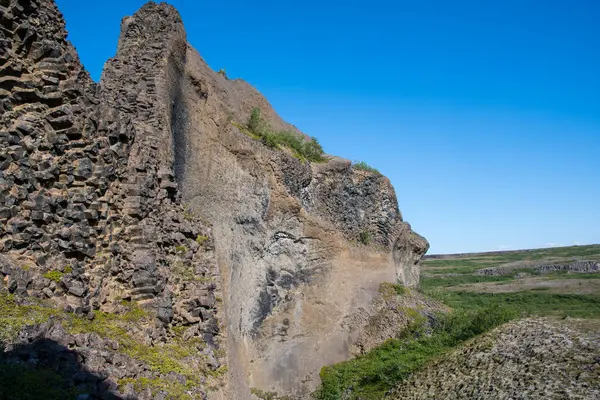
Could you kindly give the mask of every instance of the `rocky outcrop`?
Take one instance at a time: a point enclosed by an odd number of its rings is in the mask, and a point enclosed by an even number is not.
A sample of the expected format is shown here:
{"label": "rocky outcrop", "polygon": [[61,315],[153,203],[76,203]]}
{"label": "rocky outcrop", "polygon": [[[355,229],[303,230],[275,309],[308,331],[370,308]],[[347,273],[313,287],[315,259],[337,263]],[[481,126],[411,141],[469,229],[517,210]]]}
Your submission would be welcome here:
{"label": "rocky outcrop", "polygon": [[[196,337],[208,346],[210,359],[216,360],[212,352],[219,329],[216,318],[216,299],[219,295],[217,273],[210,228],[182,206],[175,178],[175,166],[173,103],[177,101],[177,84],[185,56],[185,34],[178,14],[170,7],[148,3],[131,19],[125,19],[117,55],[107,62],[100,85],[94,84],[82,67],[75,51],[67,40],[62,17],[52,1],[36,0],[0,1],[0,111],[0,250],[4,255],[0,270],[3,286],[0,290],[17,295],[20,299],[35,298],[68,312],[93,317],[95,312],[120,314],[123,301],[137,303],[154,315],[139,335],[140,339],[157,345],[168,341],[176,327],[185,328],[189,339]],[[150,365],[139,368],[158,378],[170,371],[153,371]],[[115,382],[121,377],[107,376]]]}
{"label": "rocky outcrop", "polygon": [[[67,39],[63,19],[51,0],[0,0],[0,237],[2,292],[17,297],[8,299],[24,309],[63,310],[53,325],[37,329],[36,339],[62,328],[66,335],[53,335],[57,345],[87,351],[108,352],[102,340],[90,340],[79,346],[77,327],[104,326],[79,324],[77,318],[91,320],[103,315],[114,323],[99,333],[110,336],[111,328],[127,333],[119,348],[131,348],[138,341],[146,346],[149,354],[162,354],[181,339],[199,346],[172,354],[186,354],[174,362],[182,368],[160,368],[141,351],[127,351],[127,360],[139,363],[128,376],[120,376],[109,366],[112,355],[84,367],[93,372],[103,369],[111,392],[146,398],[168,391],[163,381],[179,382],[201,399],[209,382],[192,380],[183,364],[217,376],[224,370],[219,343],[227,338],[230,375],[229,398],[250,398],[250,388],[305,395],[317,386],[320,366],[346,359],[364,338],[370,318],[382,311],[374,304],[381,282],[398,281],[408,286],[418,285],[419,261],[429,244],[403,221],[390,180],[376,173],[354,169],[348,160],[329,156],[324,163],[306,163],[285,148],[269,148],[244,129],[253,108],[259,108],[273,128],[299,132],[278,117],[266,100],[247,83],[215,73],[188,44],[179,14],[167,4],[148,3],[132,17],[124,18],[116,56],[107,62],[99,85],[92,82]],[[152,387],[126,386],[133,381],[155,383]],[[21,335],[8,344],[31,344]],[[89,392],[95,396],[101,389],[89,386]],[[217,316],[228,329],[219,328]],[[130,316],[141,316],[131,325]]]}

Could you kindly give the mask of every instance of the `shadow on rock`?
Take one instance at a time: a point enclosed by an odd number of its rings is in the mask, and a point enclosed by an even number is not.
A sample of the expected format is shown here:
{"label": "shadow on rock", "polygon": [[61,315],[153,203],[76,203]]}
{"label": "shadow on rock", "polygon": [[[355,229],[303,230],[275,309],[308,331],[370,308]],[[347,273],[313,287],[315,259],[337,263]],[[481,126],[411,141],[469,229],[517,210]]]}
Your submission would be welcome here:
{"label": "shadow on rock", "polygon": [[5,400],[91,400],[95,399],[108,400],[135,400],[130,397],[125,398],[116,393],[116,384],[100,374],[88,372],[82,364],[84,360],[82,355],[52,340],[46,339],[38,339],[29,343],[13,345],[5,345],[0,342],[0,399]]}

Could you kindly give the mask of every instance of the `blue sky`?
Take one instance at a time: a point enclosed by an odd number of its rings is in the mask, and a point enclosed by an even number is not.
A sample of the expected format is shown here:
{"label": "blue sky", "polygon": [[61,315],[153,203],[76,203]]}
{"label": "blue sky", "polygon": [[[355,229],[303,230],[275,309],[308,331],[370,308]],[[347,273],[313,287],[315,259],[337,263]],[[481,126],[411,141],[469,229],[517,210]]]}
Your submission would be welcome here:
{"label": "blue sky", "polygon": [[[600,23],[600,3],[596,0],[509,0],[490,2],[472,0],[374,1],[307,0],[300,2],[266,1],[172,0],[184,19],[189,41],[214,69],[226,68],[228,76],[247,80],[266,96],[283,118],[319,139],[328,153],[367,162],[392,179],[405,219],[432,243],[430,253],[497,250],[592,243],[600,243]],[[134,13],[145,1],[131,0],[92,2],[77,0],[56,0],[66,19],[70,38],[94,79],[99,79],[104,62],[115,53],[121,17]]]}

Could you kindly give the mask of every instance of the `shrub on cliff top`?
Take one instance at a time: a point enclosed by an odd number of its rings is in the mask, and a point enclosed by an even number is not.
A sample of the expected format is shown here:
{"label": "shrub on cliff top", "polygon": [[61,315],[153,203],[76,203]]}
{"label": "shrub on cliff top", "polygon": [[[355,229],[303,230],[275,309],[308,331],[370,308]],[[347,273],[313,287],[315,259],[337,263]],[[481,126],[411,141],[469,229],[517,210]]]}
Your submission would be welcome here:
{"label": "shrub on cliff top", "polygon": [[381,175],[380,171],[373,167],[372,167],[365,162],[363,161],[356,161],[352,163],[352,168],[359,170],[365,171]]}
{"label": "shrub on cliff top", "polygon": [[285,131],[274,131],[262,116],[259,108],[254,108],[251,113],[250,117],[247,124],[247,128],[253,136],[262,141],[262,143],[271,148],[277,148],[281,146],[289,148],[298,159],[316,162],[321,162],[325,160],[324,156],[324,152],[316,137],[311,137],[310,140],[297,132]]}

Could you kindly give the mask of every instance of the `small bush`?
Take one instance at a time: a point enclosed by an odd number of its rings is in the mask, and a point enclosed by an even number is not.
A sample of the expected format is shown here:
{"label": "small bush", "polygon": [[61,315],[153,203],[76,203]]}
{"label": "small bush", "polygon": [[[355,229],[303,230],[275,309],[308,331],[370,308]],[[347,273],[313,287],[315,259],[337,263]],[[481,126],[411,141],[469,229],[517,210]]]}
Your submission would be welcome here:
{"label": "small bush", "polygon": [[372,240],[372,235],[370,231],[366,230],[360,233],[359,238],[360,242],[366,245],[370,244]]}
{"label": "small bush", "polygon": [[250,133],[268,147],[273,148],[278,148],[281,146],[291,149],[296,158],[313,162],[321,162],[325,160],[323,148],[314,136],[309,140],[299,133],[287,131],[274,131],[262,117],[259,108],[254,108],[251,113],[250,117],[247,124],[247,128]]}
{"label": "small bush", "polygon": [[264,135],[267,128],[267,126],[264,120],[261,115],[261,112],[259,108],[253,108],[249,119],[247,125],[248,130],[258,136]]}
{"label": "small bush", "polygon": [[381,175],[380,171],[373,167],[372,167],[365,162],[363,161],[356,161],[352,164],[352,168],[358,170],[370,172],[379,175]]}

